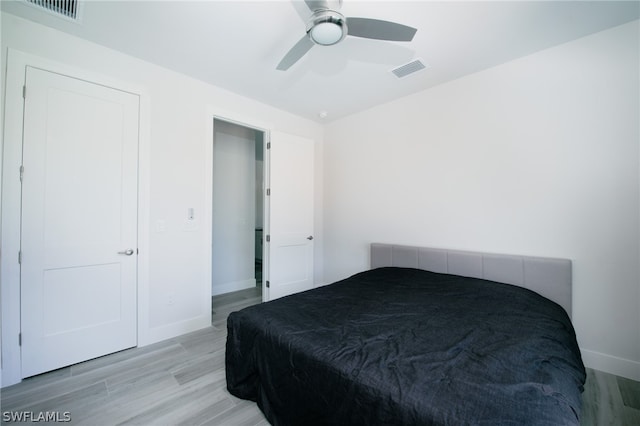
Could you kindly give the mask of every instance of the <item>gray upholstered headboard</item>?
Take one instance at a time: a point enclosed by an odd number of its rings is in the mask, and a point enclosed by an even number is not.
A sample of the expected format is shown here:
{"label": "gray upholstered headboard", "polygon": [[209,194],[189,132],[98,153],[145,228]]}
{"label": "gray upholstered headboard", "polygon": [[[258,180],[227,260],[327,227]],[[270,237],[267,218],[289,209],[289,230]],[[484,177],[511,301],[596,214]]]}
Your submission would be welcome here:
{"label": "gray upholstered headboard", "polygon": [[532,290],[562,306],[571,317],[572,302],[572,268],[571,261],[567,259],[546,258],[473,252],[376,243],[371,243],[370,254],[371,268],[390,266],[416,268],[441,273],[446,273],[483,279],[520,286]]}

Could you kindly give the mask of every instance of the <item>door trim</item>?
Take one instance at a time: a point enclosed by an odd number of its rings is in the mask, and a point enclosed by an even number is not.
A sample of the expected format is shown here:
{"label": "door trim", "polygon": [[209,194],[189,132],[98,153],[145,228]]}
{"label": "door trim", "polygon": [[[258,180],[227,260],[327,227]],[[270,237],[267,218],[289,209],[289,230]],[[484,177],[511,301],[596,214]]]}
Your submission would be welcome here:
{"label": "door trim", "polygon": [[23,106],[23,90],[27,66],[39,68],[134,94],[140,97],[138,176],[138,246],[139,250],[137,279],[138,283],[138,303],[137,318],[138,346],[144,345],[148,340],[148,303],[149,203],[150,148],[149,129],[150,118],[149,97],[144,88],[114,79],[92,71],[84,70],[34,55],[8,48],[4,111],[4,138],[1,163],[2,182],[1,217],[1,231],[0,287],[2,306],[2,387],[21,382],[21,352],[18,340],[20,329],[20,268],[18,262],[18,253],[20,249],[21,187],[19,176],[19,168],[22,162]]}

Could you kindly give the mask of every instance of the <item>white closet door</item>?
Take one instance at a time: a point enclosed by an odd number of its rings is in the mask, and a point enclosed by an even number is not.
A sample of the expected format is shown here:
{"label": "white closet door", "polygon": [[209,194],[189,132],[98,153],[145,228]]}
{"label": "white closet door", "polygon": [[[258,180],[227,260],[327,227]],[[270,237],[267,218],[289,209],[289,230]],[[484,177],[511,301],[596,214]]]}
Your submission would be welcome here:
{"label": "white closet door", "polygon": [[137,344],[136,310],[137,240],[137,206],[138,96],[118,90],[27,66],[26,85],[23,160],[24,173],[22,193],[21,282],[22,378],[131,347]]}
{"label": "white closet door", "polygon": [[314,145],[312,140],[277,132],[271,132],[271,147],[268,151],[270,158],[270,163],[269,232],[270,236],[269,249],[269,279],[270,285],[266,301],[313,288],[313,259],[314,244],[313,237],[314,161]]}

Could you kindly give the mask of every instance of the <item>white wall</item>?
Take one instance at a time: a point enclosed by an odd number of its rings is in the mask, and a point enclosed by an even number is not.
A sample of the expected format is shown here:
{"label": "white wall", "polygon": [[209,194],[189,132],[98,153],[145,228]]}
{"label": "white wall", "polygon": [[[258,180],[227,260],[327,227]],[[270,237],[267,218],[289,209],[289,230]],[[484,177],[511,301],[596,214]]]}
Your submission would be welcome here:
{"label": "white wall", "polygon": [[369,242],[388,242],[468,250],[568,258],[573,260],[574,284],[573,319],[586,365],[640,380],[640,284],[639,79],[639,33],[637,21],[516,60],[329,124],[325,130],[325,191],[324,254],[326,283],[367,268]]}
{"label": "white wall", "polygon": [[212,295],[216,295],[247,288],[255,287],[255,228],[257,207],[256,200],[256,130],[221,121],[216,119],[214,127],[213,170],[213,228],[212,265]]}
{"label": "white wall", "polygon": [[[5,84],[7,49],[11,48],[56,62],[88,74],[96,74],[142,89],[142,132],[146,145],[141,153],[142,183],[140,194],[143,204],[139,264],[142,269],[139,297],[140,314],[139,343],[146,344],[196,329],[210,323],[211,269],[211,222],[204,216],[211,210],[210,177],[207,172],[212,136],[209,132],[212,126],[213,115],[309,138],[316,142],[317,184],[315,198],[316,235],[322,235],[322,127],[310,121],[171,71],[2,12],[1,84]],[[3,365],[3,384],[9,386],[19,372],[17,338],[20,318],[7,319],[4,311],[2,325],[4,354]],[[196,225],[185,227],[189,207],[195,208]],[[322,259],[318,253],[315,275],[317,282],[322,282]],[[16,279],[2,281],[3,295],[8,288],[15,289],[18,284]],[[2,205],[3,211],[18,209],[19,205]],[[12,300],[3,300],[3,307],[18,300],[12,291]],[[4,141],[4,145],[21,143],[13,139]],[[321,236],[315,244],[321,248]]]}

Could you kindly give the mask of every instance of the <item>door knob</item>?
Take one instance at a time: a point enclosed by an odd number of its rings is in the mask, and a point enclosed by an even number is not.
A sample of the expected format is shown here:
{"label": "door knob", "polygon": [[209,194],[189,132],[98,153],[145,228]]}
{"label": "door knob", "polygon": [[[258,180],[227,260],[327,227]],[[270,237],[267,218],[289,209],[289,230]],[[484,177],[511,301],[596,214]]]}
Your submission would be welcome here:
{"label": "door knob", "polygon": [[313,240],[313,236],[308,236],[307,239],[309,240]]}
{"label": "door knob", "polygon": [[128,249],[124,251],[119,251],[118,254],[122,254],[127,256],[131,256],[134,252],[134,250],[132,249]]}

